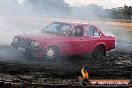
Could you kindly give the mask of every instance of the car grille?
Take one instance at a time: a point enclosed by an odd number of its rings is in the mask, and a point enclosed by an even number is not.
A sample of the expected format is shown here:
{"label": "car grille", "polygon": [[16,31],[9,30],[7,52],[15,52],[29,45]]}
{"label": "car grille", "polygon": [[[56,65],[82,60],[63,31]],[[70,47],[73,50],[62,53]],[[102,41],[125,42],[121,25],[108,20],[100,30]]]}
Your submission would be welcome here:
{"label": "car grille", "polygon": [[33,45],[31,45],[33,41],[28,39],[19,38],[17,42],[17,45],[21,47],[31,47]]}

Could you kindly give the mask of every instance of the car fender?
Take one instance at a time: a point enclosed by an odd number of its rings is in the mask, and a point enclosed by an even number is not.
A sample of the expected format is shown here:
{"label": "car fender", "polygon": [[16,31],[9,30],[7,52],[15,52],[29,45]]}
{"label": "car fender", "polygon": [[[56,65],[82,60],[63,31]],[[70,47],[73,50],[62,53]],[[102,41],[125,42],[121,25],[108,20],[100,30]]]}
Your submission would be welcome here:
{"label": "car fender", "polygon": [[104,46],[104,49],[105,47],[106,49],[105,44],[104,42],[100,42],[96,43],[93,49],[94,50],[97,46],[102,45]]}

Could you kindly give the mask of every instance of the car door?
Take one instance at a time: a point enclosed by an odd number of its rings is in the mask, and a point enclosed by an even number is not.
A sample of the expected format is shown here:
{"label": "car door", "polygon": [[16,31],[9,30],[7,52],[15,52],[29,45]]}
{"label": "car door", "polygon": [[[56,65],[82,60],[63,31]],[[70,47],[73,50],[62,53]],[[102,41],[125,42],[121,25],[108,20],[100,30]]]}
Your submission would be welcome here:
{"label": "car door", "polygon": [[100,39],[100,34],[97,29],[96,27],[92,26],[87,26],[85,29],[85,36],[84,40],[86,40],[84,42],[85,46],[84,44],[85,48],[84,46],[84,52],[89,53],[93,51],[91,50],[93,50],[95,46],[98,42]]}
{"label": "car door", "polygon": [[[68,37],[68,41],[70,46],[69,48],[70,48],[70,51],[69,52],[70,54],[82,54],[84,48],[84,36],[83,35],[84,35],[84,30],[82,29],[82,35],[81,36],[75,36],[75,33],[73,33],[74,34],[73,36]],[[83,28],[83,27],[82,27]],[[75,29],[74,30],[75,30]]]}
{"label": "car door", "polygon": [[70,45],[71,54],[81,54],[83,51],[83,46],[84,48],[83,43],[84,39],[82,35],[82,37],[78,37],[74,36],[76,37],[69,37],[68,41],[69,39],[69,43],[71,46]]}

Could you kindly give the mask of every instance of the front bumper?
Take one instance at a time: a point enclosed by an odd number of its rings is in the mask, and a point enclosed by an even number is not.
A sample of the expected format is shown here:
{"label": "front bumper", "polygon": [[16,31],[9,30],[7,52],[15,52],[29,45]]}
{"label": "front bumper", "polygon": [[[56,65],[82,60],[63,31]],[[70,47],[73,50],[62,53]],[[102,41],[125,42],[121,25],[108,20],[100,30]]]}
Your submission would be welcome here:
{"label": "front bumper", "polygon": [[[34,47],[20,46],[16,43],[12,42],[11,41],[11,46],[12,46],[20,51],[20,52],[25,53],[31,54],[36,57],[42,57],[44,53],[44,49],[36,47],[34,49]],[[19,48],[25,49],[23,50],[19,50]]]}

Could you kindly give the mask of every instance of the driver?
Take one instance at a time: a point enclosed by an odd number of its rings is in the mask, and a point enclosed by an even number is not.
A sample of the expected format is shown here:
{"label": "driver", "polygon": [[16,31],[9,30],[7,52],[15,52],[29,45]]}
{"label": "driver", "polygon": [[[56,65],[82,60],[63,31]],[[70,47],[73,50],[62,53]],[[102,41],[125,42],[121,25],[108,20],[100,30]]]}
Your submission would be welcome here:
{"label": "driver", "polygon": [[75,31],[74,36],[83,36],[83,27],[79,26],[76,26],[74,27]]}

